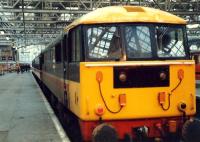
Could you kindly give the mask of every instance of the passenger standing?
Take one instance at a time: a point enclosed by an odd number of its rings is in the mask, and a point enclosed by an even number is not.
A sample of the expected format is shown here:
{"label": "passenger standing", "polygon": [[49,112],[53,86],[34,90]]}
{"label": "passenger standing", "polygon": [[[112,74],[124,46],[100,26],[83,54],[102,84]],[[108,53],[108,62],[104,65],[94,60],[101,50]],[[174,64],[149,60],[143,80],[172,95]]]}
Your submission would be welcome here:
{"label": "passenger standing", "polygon": [[20,66],[17,62],[16,67],[17,74],[19,74],[20,70]]}

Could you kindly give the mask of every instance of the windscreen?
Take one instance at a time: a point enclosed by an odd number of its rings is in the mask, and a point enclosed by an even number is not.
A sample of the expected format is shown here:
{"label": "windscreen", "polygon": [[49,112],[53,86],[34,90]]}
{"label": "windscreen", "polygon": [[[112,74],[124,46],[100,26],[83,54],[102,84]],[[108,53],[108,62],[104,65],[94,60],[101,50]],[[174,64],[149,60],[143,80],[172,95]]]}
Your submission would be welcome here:
{"label": "windscreen", "polygon": [[180,27],[160,26],[156,26],[155,28],[157,43],[157,53],[158,57],[185,57],[186,55],[184,45],[184,40],[183,31]]}
{"label": "windscreen", "polygon": [[89,26],[86,29],[86,36],[87,38],[86,43],[87,53],[86,57],[91,60],[95,59],[98,60],[102,59],[105,60],[119,60],[125,56],[127,60],[144,60],[148,59],[152,60],[167,59],[181,59],[188,58],[187,49],[185,45],[187,40],[185,34],[185,30],[184,26],[180,25],[176,25],[152,24],[122,24],[118,25],[103,25]]}
{"label": "windscreen", "polygon": [[127,55],[128,58],[152,58],[152,46],[150,32],[150,27],[146,26],[129,26],[125,27],[125,39]]}

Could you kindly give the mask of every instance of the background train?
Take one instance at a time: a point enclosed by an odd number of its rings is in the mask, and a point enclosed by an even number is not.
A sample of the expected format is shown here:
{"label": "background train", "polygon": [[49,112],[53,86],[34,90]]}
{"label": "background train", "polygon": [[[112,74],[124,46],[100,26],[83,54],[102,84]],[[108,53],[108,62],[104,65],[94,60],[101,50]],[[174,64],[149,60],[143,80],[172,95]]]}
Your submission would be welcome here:
{"label": "background train", "polygon": [[167,142],[176,140],[183,136],[186,142],[189,138],[188,126],[192,125],[196,121],[190,120],[194,116],[196,111],[195,80],[195,68],[194,61],[190,59],[190,55],[187,43],[186,27],[186,21],[169,13],[159,10],[145,7],[131,6],[112,6],[99,9],[85,15],[75,21],[65,28],[63,33],[54,41],[37,57],[32,61],[33,73],[48,93],[52,103],[60,109],[64,122],[68,128],[74,131],[72,141],[102,141],[102,137],[108,141],[112,142],[118,139],[129,141],[135,140],[139,141],[143,141],[147,139],[162,140]]}
{"label": "background train", "polygon": [[191,56],[195,61],[195,76],[196,80],[200,80],[200,52],[198,51],[193,50],[192,52],[191,50]]}

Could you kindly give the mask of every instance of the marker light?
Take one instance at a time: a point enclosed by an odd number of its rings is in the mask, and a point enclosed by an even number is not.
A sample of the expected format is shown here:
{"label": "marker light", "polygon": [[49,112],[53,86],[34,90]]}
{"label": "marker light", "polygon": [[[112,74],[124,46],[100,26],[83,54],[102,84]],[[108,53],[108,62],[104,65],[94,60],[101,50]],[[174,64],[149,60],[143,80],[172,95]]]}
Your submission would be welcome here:
{"label": "marker light", "polygon": [[98,71],[96,74],[96,78],[97,82],[100,82],[98,83],[102,82],[103,79],[103,75],[101,71]]}
{"label": "marker light", "polygon": [[126,104],[126,94],[120,94],[119,97],[119,102],[120,106],[125,106]]}
{"label": "marker light", "polygon": [[99,103],[96,107],[95,112],[98,116],[102,116],[104,113],[105,112],[103,106],[100,104]]}
{"label": "marker light", "polygon": [[159,92],[158,95],[158,100],[160,104],[164,104],[165,102],[165,95],[166,97],[165,92]]}
{"label": "marker light", "polygon": [[179,80],[182,80],[184,77],[184,71],[181,69],[179,69],[177,73]]}

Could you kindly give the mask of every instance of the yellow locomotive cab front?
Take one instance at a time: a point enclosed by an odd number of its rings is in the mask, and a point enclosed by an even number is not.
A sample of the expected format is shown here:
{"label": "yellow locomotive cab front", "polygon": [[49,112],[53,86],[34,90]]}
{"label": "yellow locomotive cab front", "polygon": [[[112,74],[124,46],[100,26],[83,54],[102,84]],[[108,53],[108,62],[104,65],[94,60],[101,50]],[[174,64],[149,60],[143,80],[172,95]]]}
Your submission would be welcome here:
{"label": "yellow locomotive cab front", "polygon": [[[98,130],[98,125],[102,129],[103,126],[97,124],[104,122],[105,126],[117,130],[120,140],[126,135],[134,134],[132,137],[137,139],[137,135],[140,135],[138,131],[143,130],[141,135],[148,135],[148,137],[163,137],[169,133],[173,133],[178,135],[179,128],[182,128],[184,123],[183,120],[187,120],[195,114],[196,110],[195,101],[196,101],[195,94],[194,61],[190,60],[185,31],[185,21],[178,18],[179,22],[175,23],[169,20],[163,21],[166,18],[160,17],[152,23],[148,18],[142,23],[136,20],[132,23],[126,19],[131,14],[127,12],[128,16],[123,18],[123,22],[117,21],[119,17],[105,20],[108,24],[103,23],[93,24],[94,21],[86,18],[88,15],[77,21],[83,24],[84,36],[85,36],[83,44],[84,48],[84,61],[80,62],[79,66],[80,79],[78,84],[74,82],[69,83],[70,103],[70,109],[79,117],[80,121],[81,130],[87,132],[83,135],[85,140],[90,139],[90,135],[96,126]],[[105,18],[107,13],[113,13],[109,10],[103,14],[102,18]],[[168,17],[172,16],[165,13],[161,13]],[[137,10],[133,14],[139,14]],[[143,11],[147,12],[149,9]],[[110,125],[114,127],[109,127]]]}
{"label": "yellow locomotive cab front", "polygon": [[[104,112],[101,117],[106,120],[113,119],[135,119],[152,118],[167,117],[178,116],[182,116],[184,111],[186,115],[194,115],[196,110],[195,101],[195,94],[194,65],[194,61],[182,60],[180,61],[166,61],[162,62],[158,61],[134,62],[122,62],[118,63],[114,62],[106,63],[95,63],[90,62],[81,64],[81,77],[80,88],[82,93],[80,97],[83,98],[81,104],[81,109],[80,113],[81,119],[86,120],[98,120],[99,116],[95,113],[95,109],[99,106],[102,106]],[[152,86],[150,87],[147,86],[143,87],[138,85],[139,83],[137,82],[135,87],[124,87],[124,81],[122,81],[121,86],[116,86],[117,82],[115,78],[119,78],[121,73],[126,74],[127,82],[135,79],[129,79],[136,76],[131,73],[137,73],[138,75],[136,79],[140,78],[146,80],[148,80],[144,78],[153,77],[151,70],[158,70],[155,80],[163,80],[161,77],[162,73],[167,72],[165,79],[169,79],[168,85],[158,86],[153,85],[153,79],[151,78],[152,82],[148,83]],[[123,93],[126,99],[126,100],[124,105],[120,105],[120,97]],[[102,75],[102,79],[99,83],[95,78],[100,71]],[[186,107],[181,111],[180,105],[185,103]],[[116,76],[116,73],[118,68],[123,68]],[[111,113],[120,109],[122,106],[120,113]],[[180,80],[180,71],[182,71],[183,76]],[[162,96],[159,94],[165,94]]]}

